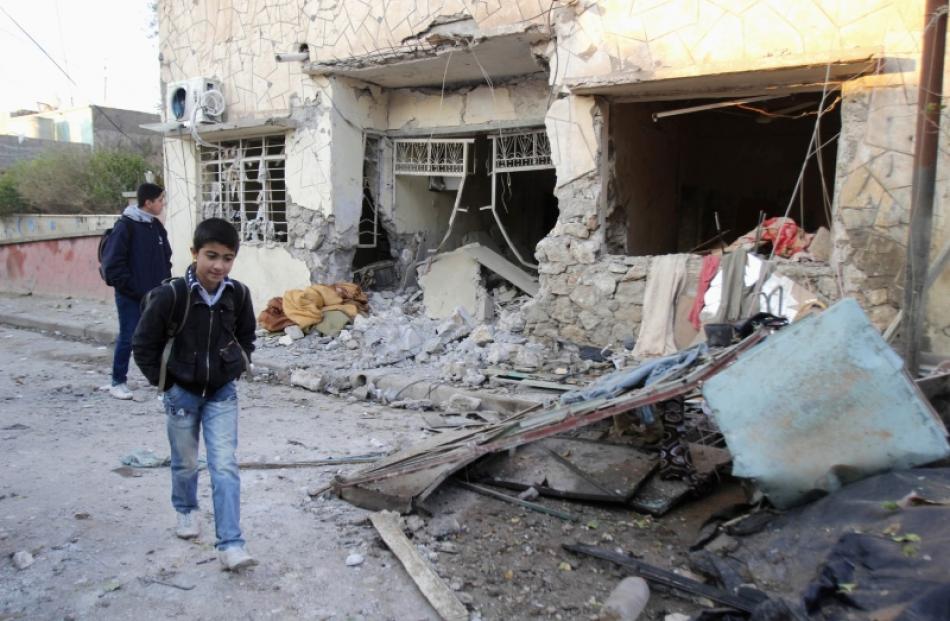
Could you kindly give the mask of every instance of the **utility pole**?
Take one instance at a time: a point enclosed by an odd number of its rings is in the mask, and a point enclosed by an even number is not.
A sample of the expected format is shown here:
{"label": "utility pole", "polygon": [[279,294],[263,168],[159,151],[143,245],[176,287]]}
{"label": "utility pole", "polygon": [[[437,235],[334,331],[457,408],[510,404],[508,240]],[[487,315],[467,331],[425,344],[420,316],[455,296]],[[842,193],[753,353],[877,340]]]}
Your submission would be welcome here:
{"label": "utility pole", "polygon": [[907,249],[904,306],[904,351],[907,370],[913,377],[919,372],[919,360],[926,307],[926,282],[931,242],[938,144],[940,125],[948,0],[927,0],[926,4],[919,81],[918,106],[913,165],[911,219]]}

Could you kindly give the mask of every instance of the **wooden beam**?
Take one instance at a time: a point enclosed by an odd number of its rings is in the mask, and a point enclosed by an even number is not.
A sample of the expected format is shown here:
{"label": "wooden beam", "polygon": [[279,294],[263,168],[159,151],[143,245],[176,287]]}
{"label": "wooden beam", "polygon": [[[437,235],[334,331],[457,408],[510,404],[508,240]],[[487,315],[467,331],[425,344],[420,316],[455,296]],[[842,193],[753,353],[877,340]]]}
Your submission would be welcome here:
{"label": "wooden beam", "polygon": [[398,514],[386,511],[371,514],[370,520],[386,544],[399,560],[427,599],[444,621],[468,621],[469,617],[468,611],[451,590],[421,555],[405,535],[400,525],[400,519]]}

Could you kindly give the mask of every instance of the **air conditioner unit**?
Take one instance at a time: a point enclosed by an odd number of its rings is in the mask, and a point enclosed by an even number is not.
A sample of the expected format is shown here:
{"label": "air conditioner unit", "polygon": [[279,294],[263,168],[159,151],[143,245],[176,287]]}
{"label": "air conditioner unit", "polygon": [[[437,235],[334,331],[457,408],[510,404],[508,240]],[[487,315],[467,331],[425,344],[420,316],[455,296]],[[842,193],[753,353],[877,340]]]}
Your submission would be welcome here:
{"label": "air conditioner unit", "polygon": [[192,122],[199,123],[218,123],[223,121],[225,109],[225,100],[221,90],[220,82],[210,78],[191,78],[191,79],[170,83],[167,88],[166,113],[168,120],[182,123],[190,126]]}

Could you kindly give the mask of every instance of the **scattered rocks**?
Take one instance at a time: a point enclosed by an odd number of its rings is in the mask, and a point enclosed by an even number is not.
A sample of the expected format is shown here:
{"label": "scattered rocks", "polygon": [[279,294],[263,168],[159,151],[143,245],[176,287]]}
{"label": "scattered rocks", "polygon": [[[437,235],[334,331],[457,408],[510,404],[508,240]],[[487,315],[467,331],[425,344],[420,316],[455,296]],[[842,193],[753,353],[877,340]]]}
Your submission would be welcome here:
{"label": "scattered rocks", "polygon": [[517,496],[519,499],[524,500],[530,501],[538,498],[539,494],[538,490],[534,487],[529,487],[529,488],[519,493]]}
{"label": "scattered rocks", "polygon": [[445,410],[450,411],[465,412],[476,411],[481,407],[482,401],[481,399],[475,397],[459,394],[455,394],[445,403]]}
{"label": "scattered rocks", "polygon": [[303,331],[299,326],[295,325],[289,325],[284,330],[285,336],[289,336],[292,341],[296,341],[302,339],[305,335]]}
{"label": "scattered rocks", "polygon": [[405,520],[406,526],[410,531],[414,533],[419,531],[425,527],[425,521],[420,516],[416,515],[409,515]]}
{"label": "scattered rocks", "polygon": [[737,550],[739,546],[739,542],[731,536],[724,534],[720,534],[705,546],[705,549],[715,554],[724,555]]}
{"label": "scattered rocks", "polygon": [[429,522],[428,529],[431,536],[436,539],[443,539],[449,536],[459,533],[461,530],[461,526],[457,519],[450,515],[438,515]]}
{"label": "scattered rocks", "polygon": [[627,577],[616,586],[608,597],[603,606],[598,617],[599,621],[636,621],[645,608],[650,599],[650,591],[646,581],[639,577]]}
{"label": "scattered rocks", "polygon": [[355,553],[351,553],[346,557],[345,562],[346,566],[353,567],[363,564],[364,560],[363,554]]}
{"label": "scattered rocks", "polygon": [[35,560],[32,554],[27,551],[19,551],[14,554],[12,558],[14,566],[18,570],[24,570],[33,564]]}

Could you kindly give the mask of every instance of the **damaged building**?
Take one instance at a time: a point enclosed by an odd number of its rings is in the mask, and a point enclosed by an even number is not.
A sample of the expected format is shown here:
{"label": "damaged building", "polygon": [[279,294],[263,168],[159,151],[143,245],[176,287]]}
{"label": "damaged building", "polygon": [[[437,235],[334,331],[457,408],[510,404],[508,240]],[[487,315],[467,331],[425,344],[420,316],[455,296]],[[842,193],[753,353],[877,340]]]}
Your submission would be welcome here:
{"label": "damaged building", "polygon": [[[855,297],[879,329],[889,326],[902,305],[909,218],[923,4],[921,0],[844,3],[821,0],[723,3],[699,0],[613,2],[609,0],[478,2],[246,2],[162,0],[159,4],[161,64],[165,107],[163,122],[151,127],[164,134],[169,221],[177,272],[184,268],[191,231],[200,218],[216,215],[232,219],[244,240],[235,275],[250,285],[258,308],[283,291],[313,282],[355,281],[385,289],[421,284],[430,316],[442,317],[459,304],[486,320],[492,314],[492,284],[506,280],[532,298],[523,308],[529,334],[605,346],[638,334],[651,275],[667,278],[665,255],[683,257],[673,270],[677,278],[675,346],[686,347],[697,332],[685,317],[697,293],[706,253],[728,247],[753,232],[756,243],[771,219],[789,216],[813,246],[775,255],[776,270],[822,302]],[[950,344],[949,275],[943,274],[930,290],[926,348],[945,352]],[[950,239],[950,184],[938,174],[933,255]],[[947,166],[946,137],[941,137],[940,166]]]}

